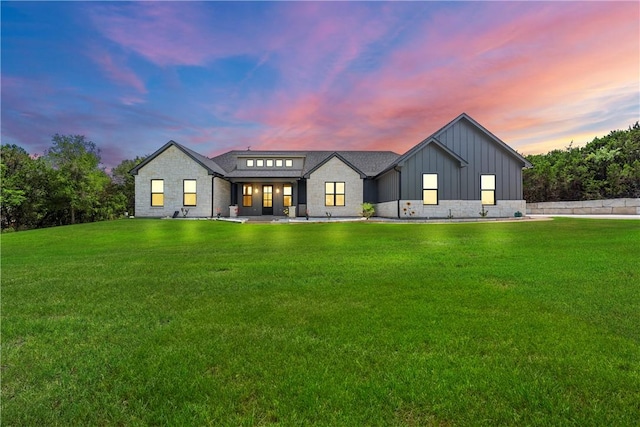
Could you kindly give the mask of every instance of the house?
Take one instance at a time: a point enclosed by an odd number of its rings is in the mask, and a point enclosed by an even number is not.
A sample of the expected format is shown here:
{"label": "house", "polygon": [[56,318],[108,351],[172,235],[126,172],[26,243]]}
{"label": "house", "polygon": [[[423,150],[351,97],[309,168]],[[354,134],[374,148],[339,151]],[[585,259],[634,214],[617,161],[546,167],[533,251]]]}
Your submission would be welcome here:
{"label": "house", "polygon": [[237,209],[238,216],[284,215],[285,208],[299,216],[309,215],[314,216],[360,216],[362,202],[374,203],[377,216],[395,218],[477,217],[484,208],[490,217],[512,217],[516,211],[525,212],[522,184],[522,169],[532,164],[470,117],[464,113],[402,155],[389,151],[231,151],[215,157],[209,158],[173,141],[168,142],[131,171],[135,178],[136,203],[135,214],[139,217],[158,217],[169,216],[182,209],[189,209],[189,217],[230,216]]}

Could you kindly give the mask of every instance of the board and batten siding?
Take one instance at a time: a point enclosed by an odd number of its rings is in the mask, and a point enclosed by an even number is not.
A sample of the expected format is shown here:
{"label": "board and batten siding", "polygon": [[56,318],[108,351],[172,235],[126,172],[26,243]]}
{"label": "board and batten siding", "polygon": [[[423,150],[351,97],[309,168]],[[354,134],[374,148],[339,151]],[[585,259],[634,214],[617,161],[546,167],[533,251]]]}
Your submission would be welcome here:
{"label": "board and batten siding", "polygon": [[460,200],[480,200],[480,175],[485,174],[496,174],[496,200],[523,200],[522,177],[523,163],[510,153],[503,147],[480,129],[463,118],[434,137],[452,151],[456,153],[468,162],[468,166],[460,169]]}
{"label": "board and batten siding", "polygon": [[399,188],[400,173],[394,169],[391,169],[378,177],[376,181],[378,185],[378,202],[381,203],[385,202],[396,201],[400,199]]}
{"label": "board and batten siding", "polygon": [[461,171],[460,162],[435,144],[428,144],[406,160],[401,172],[402,190],[402,199],[415,200],[422,200],[423,196],[423,174],[428,173],[436,173],[438,176],[438,196],[439,200],[460,200],[460,179]]}

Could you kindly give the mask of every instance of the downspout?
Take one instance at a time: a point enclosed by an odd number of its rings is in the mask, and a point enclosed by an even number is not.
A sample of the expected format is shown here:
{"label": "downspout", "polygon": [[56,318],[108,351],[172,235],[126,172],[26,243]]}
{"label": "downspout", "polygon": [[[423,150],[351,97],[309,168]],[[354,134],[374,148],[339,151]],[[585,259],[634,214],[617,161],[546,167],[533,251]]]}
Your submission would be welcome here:
{"label": "downspout", "polygon": [[212,178],[211,197],[211,218],[214,218],[215,202],[214,191],[214,187],[215,175],[213,175]]}
{"label": "downspout", "polygon": [[394,170],[399,173],[398,174],[398,191],[397,210],[397,219],[401,218],[400,213],[400,202],[402,198],[401,189],[401,170],[396,166],[394,166]]}

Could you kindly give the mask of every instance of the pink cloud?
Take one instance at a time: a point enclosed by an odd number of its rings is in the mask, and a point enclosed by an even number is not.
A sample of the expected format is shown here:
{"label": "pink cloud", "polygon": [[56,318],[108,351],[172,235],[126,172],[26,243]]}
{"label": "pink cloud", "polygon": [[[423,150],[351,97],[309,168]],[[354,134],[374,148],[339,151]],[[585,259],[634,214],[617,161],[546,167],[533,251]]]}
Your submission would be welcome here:
{"label": "pink cloud", "polygon": [[[265,125],[256,138],[262,148],[277,148],[289,143],[301,148],[340,147],[381,148],[395,147],[399,151],[405,150],[463,111],[470,113],[490,129],[499,129],[501,137],[511,144],[526,140],[533,126],[540,128],[540,138],[555,136],[567,120],[579,120],[580,116],[570,108],[593,100],[595,94],[610,93],[612,97],[620,96],[610,82],[617,81],[617,88],[638,86],[638,43],[628,43],[629,38],[638,35],[637,4],[617,4],[615,8],[600,3],[534,4],[523,12],[521,5],[489,3],[461,13],[459,9],[442,11],[420,30],[413,29],[413,38],[392,53],[380,69],[354,75],[348,67],[366,54],[368,45],[382,39],[393,29],[393,25],[378,27],[377,31],[348,38],[356,32],[347,29],[363,25],[359,17],[331,20],[330,24],[311,26],[302,38],[293,44],[291,55],[282,62],[290,65],[300,59],[299,51],[315,47],[307,62],[298,67],[316,67],[331,58],[322,70],[325,77],[315,90],[298,89],[296,84],[290,84],[268,99],[237,111],[237,117]],[[331,53],[340,34],[348,34],[335,55]],[[610,27],[613,21],[617,29],[601,33],[593,29]],[[544,106],[565,104],[568,108],[548,110]],[[442,32],[441,27],[462,28],[461,31]],[[313,14],[318,4],[308,5],[307,13]],[[297,73],[289,73],[295,82]]]}
{"label": "pink cloud", "polygon": [[[132,70],[118,61],[114,60],[113,56],[105,52],[93,53],[91,55],[94,60],[111,80],[118,84],[134,88],[138,93],[143,94],[148,93],[144,83],[140,77]],[[125,103],[134,103],[141,100],[139,97],[133,97],[127,96]]]}

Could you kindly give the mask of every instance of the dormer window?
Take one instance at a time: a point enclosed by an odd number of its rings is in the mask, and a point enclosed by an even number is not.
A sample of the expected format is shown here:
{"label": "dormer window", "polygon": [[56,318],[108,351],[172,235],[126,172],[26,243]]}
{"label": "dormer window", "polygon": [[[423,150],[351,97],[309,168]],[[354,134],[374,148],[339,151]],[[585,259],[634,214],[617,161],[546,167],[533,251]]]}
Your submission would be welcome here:
{"label": "dormer window", "polygon": [[292,159],[286,159],[285,162],[285,167],[293,167],[293,163]]}
{"label": "dormer window", "polygon": [[254,160],[252,159],[247,159],[246,162],[246,166],[249,167],[254,167]]}
{"label": "dormer window", "polygon": [[277,159],[275,162],[276,167],[283,167],[283,160],[281,159]]}
{"label": "dormer window", "polygon": [[266,162],[266,166],[269,167],[273,167],[274,161],[271,159],[267,159]]}
{"label": "dormer window", "polygon": [[257,160],[256,161],[256,166],[259,167],[264,167],[264,160],[260,159],[259,159]]}

